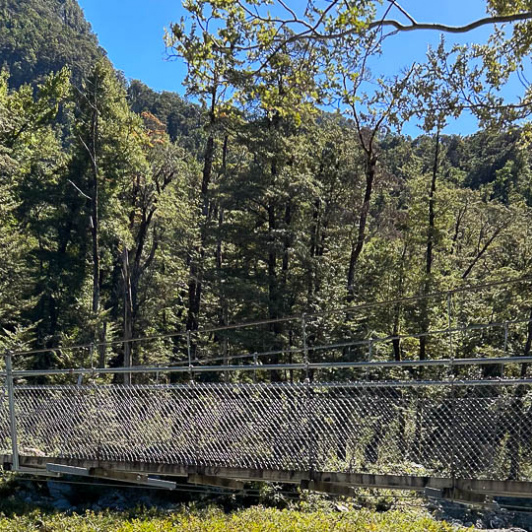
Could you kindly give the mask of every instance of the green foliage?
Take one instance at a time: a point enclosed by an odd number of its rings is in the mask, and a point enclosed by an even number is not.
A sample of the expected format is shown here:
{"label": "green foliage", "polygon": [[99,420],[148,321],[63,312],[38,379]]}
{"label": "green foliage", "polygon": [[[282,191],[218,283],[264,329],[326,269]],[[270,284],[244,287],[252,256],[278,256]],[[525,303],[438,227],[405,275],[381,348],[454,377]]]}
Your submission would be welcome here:
{"label": "green foliage", "polygon": [[[469,137],[437,135],[448,119],[468,106],[459,93],[482,99],[498,86],[484,50],[448,49],[444,41],[428,55],[427,63],[392,81],[375,78],[365,67],[369,43],[380,49],[368,25],[374,18],[372,1],[350,6],[339,3],[326,12],[313,11],[330,37],[347,25],[355,29],[334,45],[305,47],[297,39],[279,42],[278,21],[265,16],[255,20],[245,16],[246,2],[186,2],[191,18],[172,27],[167,44],[188,63],[187,89],[200,105],[193,105],[173,93],[156,93],[138,81],[127,86],[106,59],[88,53],[78,41],[96,43],[77,6],[70,1],[4,3],[0,14],[12,21],[0,42],[15,42],[24,30],[33,36],[23,56],[35,66],[25,68],[26,80],[34,82],[50,69],[59,70],[33,87],[22,85],[12,55],[4,54],[12,74],[0,76],[0,333],[2,347],[67,347],[77,343],[174,332],[178,330],[313,312],[334,311],[329,321],[309,321],[310,345],[410,333],[445,327],[445,302],[395,304],[355,315],[338,310],[350,303],[401,298],[429,291],[530,274],[532,264],[530,126],[487,129]],[[197,353],[234,356],[277,348],[299,347],[299,321],[254,329],[197,336]],[[521,318],[530,304],[525,293],[516,293],[514,303],[505,300],[489,311],[481,304],[482,294],[456,304],[456,320]],[[106,350],[60,351],[27,363],[45,367],[106,363],[121,364],[126,353],[118,347]],[[186,348],[182,339],[158,340],[133,348],[133,362],[164,363],[183,359]],[[75,64],[72,87],[66,68],[75,53],[66,44],[52,65],[42,42],[59,43],[49,34],[59,30],[86,58]],[[375,357],[418,357],[419,342],[408,340],[376,350]],[[425,134],[413,140],[398,134],[402,123],[413,116],[423,118]],[[457,345],[469,356],[485,348],[498,353],[497,338]],[[322,113],[316,104],[336,100],[344,115]],[[361,347],[343,349],[340,355],[352,359],[368,356]],[[211,34],[200,29],[211,16],[219,23]],[[525,338],[522,331],[512,339],[513,349],[522,350]],[[437,356],[445,344],[435,339],[428,355]],[[379,87],[371,94],[362,85],[370,79]],[[331,357],[331,352],[313,352],[315,359]],[[449,67],[461,74],[445,81]],[[270,361],[288,362],[286,352]],[[504,4],[491,7],[505,13]],[[259,13],[268,6],[259,2]]]}
{"label": "green foliage", "polygon": [[430,517],[414,511],[377,513],[364,510],[341,512],[318,512],[308,513],[291,510],[281,511],[258,507],[230,514],[225,514],[219,510],[213,509],[203,512],[183,512],[166,516],[155,515],[148,513],[131,518],[120,514],[95,514],[90,512],[86,514],[67,516],[63,514],[45,515],[36,512],[10,518],[0,518],[0,530],[7,532],[13,531],[22,532],[39,528],[51,531],[68,530],[73,532],[95,530],[102,530],[122,532],[189,531],[309,531],[368,531],[372,530],[396,532],[450,532],[458,529],[446,523],[435,521]]}
{"label": "green foliage", "polygon": [[139,81],[133,80],[128,87],[128,98],[132,111],[140,115],[145,112],[149,112],[155,116],[163,123],[172,142],[178,142],[191,151],[198,151],[202,138],[201,112],[198,107],[183,99],[178,94],[165,91],[157,93]]}
{"label": "green foliage", "polygon": [[5,67],[10,71],[12,85],[16,87],[41,80],[48,74],[59,71],[65,66],[71,67],[75,83],[79,83],[88,73],[93,62],[104,54],[84,17],[81,9],[75,0],[53,0],[45,2],[41,0],[1,0],[0,5],[0,68]]}
{"label": "green foliage", "polygon": [[60,104],[65,98],[68,91],[68,76],[66,70],[57,75],[48,77],[39,88],[35,98],[30,87],[25,86],[16,91],[9,91],[7,75],[0,76],[0,115],[2,119],[0,127],[0,211],[3,222],[0,232],[0,269],[2,273],[0,285],[0,326],[9,340],[4,346],[23,345],[28,336],[28,320],[23,318],[24,313],[33,303],[32,289],[26,280],[37,273],[31,259],[32,250],[37,243],[35,239],[27,233],[24,205],[26,185],[37,176],[44,180],[61,166],[60,143],[50,123],[55,119]]}

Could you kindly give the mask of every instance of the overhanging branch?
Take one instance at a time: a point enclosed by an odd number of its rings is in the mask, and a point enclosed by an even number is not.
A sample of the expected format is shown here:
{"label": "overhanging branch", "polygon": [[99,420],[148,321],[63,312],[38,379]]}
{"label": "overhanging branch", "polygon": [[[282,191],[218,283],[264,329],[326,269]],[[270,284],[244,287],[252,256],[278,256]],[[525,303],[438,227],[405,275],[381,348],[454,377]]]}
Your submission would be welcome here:
{"label": "overhanging branch", "polygon": [[[510,15],[494,16],[482,18],[462,26],[454,26],[437,23],[427,23],[413,22],[410,24],[404,24],[396,20],[390,19],[381,19],[368,24],[367,29],[372,30],[387,27],[393,27],[395,31],[391,33],[418,31],[427,30],[458,34],[466,33],[487,25],[521,22],[532,20],[532,11],[528,12]],[[284,45],[294,42],[306,40],[312,40],[325,42],[350,36],[360,31],[358,28],[346,28],[345,30],[332,33],[322,33],[316,30],[316,26],[311,30],[306,30],[295,34],[281,41],[275,50],[277,51]],[[257,47],[250,46],[246,49],[249,50]],[[397,7],[396,3],[391,4]]]}
{"label": "overhanging branch", "polygon": [[486,17],[461,26],[454,26],[437,23],[424,23],[414,22],[410,24],[403,24],[395,20],[391,20],[377,21],[369,24],[369,29],[390,26],[401,32],[425,30],[439,31],[449,33],[465,33],[490,24],[501,24],[506,23],[527,21],[532,19],[532,12],[526,12],[517,14]]}

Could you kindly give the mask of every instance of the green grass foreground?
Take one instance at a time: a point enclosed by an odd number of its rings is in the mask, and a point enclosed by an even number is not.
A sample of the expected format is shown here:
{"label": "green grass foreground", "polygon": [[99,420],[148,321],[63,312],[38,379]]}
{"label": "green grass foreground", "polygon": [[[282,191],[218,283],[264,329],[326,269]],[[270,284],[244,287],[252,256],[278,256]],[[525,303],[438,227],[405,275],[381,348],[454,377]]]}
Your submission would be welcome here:
{"label": "green grass foreground", "polygon": [[226,515],[220,510],[210,510],[202,512],[183,512],[164,516],[147,514],[132,518],[125,514],[107,513],[100,514],[88,513],[84,515],[44,514],[36,512],[20,516],[0,517],[0,531],[18,532],[39,530],[46,532],[65,531],[72,532],[95,531],[138,532],[198,531],[250,531],[255,532],[266,531],[373,531],[408,532],[443,532],[459,530],[458,528],[444,522],[439,522],[418,512],[392,511],[381,513],[365,510],[356,510],[342,513],[314,512],[309,513],[292,510],[267,509],[259,506]]}

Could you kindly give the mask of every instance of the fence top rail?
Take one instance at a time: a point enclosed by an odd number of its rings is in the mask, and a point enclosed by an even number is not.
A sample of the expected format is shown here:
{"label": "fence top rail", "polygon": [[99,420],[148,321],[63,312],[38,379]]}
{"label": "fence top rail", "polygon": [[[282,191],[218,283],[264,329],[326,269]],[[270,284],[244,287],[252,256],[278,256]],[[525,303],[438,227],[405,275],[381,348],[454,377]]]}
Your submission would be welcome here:
{"label": "fence top rail", "polygon": [[96,349],[100,347],[107,347],[176,338],[184,338],[188,335],[196,335],[254,327],[265,325],[331,316],[340,313],[354,313],[358,311],[387,305],[392,306],[427,299],[442,298],[459,293],[480,291],[484,289],[532,281],[532,276],[525,276],[514,279],[510,279],[470,286],[464,286],[439,292],[435,292],[388,300],[361,303],[353,306],[347,306],[320,312],[300,314],[273,319],[267,319],[215,327],[211,327],[189,331],[178,331],[170,333],[150,336],[101,342],[95,342],[70,346],[60,346],[30,350],[11,350],[11,356],[29,356],[50,353],[56,351],[66,351]]}
{"label": "fence top rail", "polygon": [[[11,375],[15,378],[54,376],[85,375],[92,376],[110,374],[146,374],[177,373],[211,373],[249,371],[265,371],[337,369],[391,368],[410,367],[439,367],[446,368],[464,366],[504,365],[513,364],[532,364],[532,356],[512,356],[508,357],[489,357],[454,359],[449,358],[425,360],[378,361],[328,362],[275,364],[257,364],[198,366],[194,365],[184,366],[143,366],[108,368],[77,368],[34,370],[14,370]],[[0,372],[0,377],[6,377],[6,372]]]}
{"label": "fence top rail", "polygon": [[377,381],[317,382],[305,382],[239,383],[204,383],[192,381],[187,383],[165,384],[135,384],[129,385],[121,384],[47,385],[17,385],[15,389],[25,391],[56,391],[81,392],[96,392],[100,390],[135,391],[209,390],[238,390],[285,389],[306,391],[310,388],[315,392],[328,389],[377,388],[393,388],[468,387],[491,387],[532,386],[532,378],[526,379],[504,379],[448,380]]}

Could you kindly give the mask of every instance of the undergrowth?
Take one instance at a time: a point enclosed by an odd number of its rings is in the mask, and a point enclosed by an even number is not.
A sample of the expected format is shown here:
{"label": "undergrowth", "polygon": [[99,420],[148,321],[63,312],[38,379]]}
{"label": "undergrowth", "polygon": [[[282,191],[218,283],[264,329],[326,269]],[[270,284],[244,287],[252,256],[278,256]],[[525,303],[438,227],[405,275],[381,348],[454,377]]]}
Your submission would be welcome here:
{"label": "undergrowth", "polygon": [[149,532],[192,531],[197,532],[248,531],[252,532],[273,531],[317,531],[322,532],[335,531],[430,532],[450,532],[458,529],[446,523],[435,521],[430,517],[414,512],[391,511],[380,513],[369,510],[357,510],[345,512],[304,512],[293,510],[281,510],[262,507],[259,506],[228,514],[218,509],[199,510],[185,508],[179,512],[166,515],[155,512],[141,512],[136,516],[106,512],[97,514],[90,512],[80,515],[46,514],[36,511],[24,515],[7,518],[0,517],[0,531],[11,532],[19,532],[39,530],[46,532],[64,531],[75,532],[103,531],[122,532]]}
{"label": "undergrowth", "polygon": [[[308,492],[300,493],[296,500],[285,500],[279,487],[274,485],[263,486],[260,499],[263,504],[244,509],[235,507],[230,511],[224,511],[219,507],[210,506],[206,500],[177,506],[175,510],[138,509],[119,512],[107,511],[97,512],[89,511],[77,513],[56,511],[51,507],[41,507],[25,502],[19,496],[20,485],[11,474],[0,472],[0,532],[23,532],[27,531],[56,532],[62,531],[75,532],[103,531],[116,532],[136,532],[203,531],[207,532],[238,531],[252,532],[317,531],[321,532],[336,531],[431,532],[451,532],[459,529],[444,522],[436,521],[422,508],[399,508],[382,504],[389,501],[385,492],[370,493],[364,492],[366,508],[360,508],[351,500],[334,499],[330,497]],[[356,499],[363,501],[360,493]]]}

